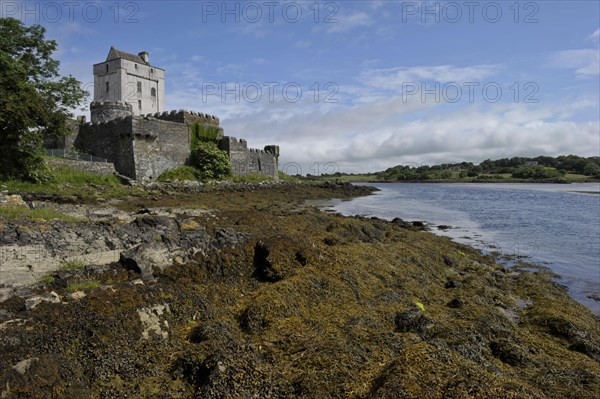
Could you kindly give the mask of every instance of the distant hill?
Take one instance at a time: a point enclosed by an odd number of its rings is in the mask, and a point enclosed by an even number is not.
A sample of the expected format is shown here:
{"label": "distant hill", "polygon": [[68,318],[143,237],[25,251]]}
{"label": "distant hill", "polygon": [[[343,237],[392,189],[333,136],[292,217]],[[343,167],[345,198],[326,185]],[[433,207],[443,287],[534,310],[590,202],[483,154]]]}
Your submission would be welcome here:
{"label": "distant hill", "polygon": [[508,182],[513,181],[573,182],[578,181],[595,181],[600,180],[600,157],[582,157],[574,155],[567,155],[558,157],[540,156],[531,158],[523,157],[504,158],[496,160],[488,159],[478,164],[469,162],[438,164],[432,166],[413,163],[397,165],[380,172],[364,174],[350,174],[338,173],[320,176],[320,178],[338,178],[344,180],[393,182],[404,181],[504,181]]}

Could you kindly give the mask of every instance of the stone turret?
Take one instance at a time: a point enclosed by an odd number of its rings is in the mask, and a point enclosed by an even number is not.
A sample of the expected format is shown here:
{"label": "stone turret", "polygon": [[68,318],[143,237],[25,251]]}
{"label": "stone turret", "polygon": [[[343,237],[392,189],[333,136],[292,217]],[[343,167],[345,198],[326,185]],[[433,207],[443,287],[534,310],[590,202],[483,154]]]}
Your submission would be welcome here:
{"label": "stone turret", "polygon": [[95,101],[90,104],[91,118],[91,122],[94,123],[106,122],[123,117],[129,116],[133,115],[133,110],[131,105],[127,103],[118,101],[114,102]]}

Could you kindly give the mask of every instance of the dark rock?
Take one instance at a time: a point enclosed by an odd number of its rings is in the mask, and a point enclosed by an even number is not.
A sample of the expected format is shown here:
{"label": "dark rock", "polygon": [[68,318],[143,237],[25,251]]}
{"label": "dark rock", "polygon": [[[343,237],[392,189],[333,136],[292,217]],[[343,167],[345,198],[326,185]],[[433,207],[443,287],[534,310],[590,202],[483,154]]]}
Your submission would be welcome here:
{"label": "dark rock", "polygon": [[440,225],[436,227],[440,230],[447,230],[451,228],[451,226],[445,225]]}
{"label": "dark rock", "polygon": [[397,332],[404,332],[423,333],[430,329],[434,324],[433,320],[424,315],[420,308],[414,308],[407,311],[397,313],[394,320]]}
{"label": "dark rock", "polygon": [[172,253],[164,243],[160,242],[145,243],[123,252],[121,252],[119,262],[125,269],[130,270],[141,275],[144,280],[153,281],[154,277],[153,273],[155,268],[162,270],[166,267],[172,264]]}
{"label": "dark rock", "polygon": [[490,348],[492,355],[500,360],[504,363],[514,366],[523,366],[528,363],[528,359],[525,353],[527,351],[523,347],[518,344],[507,339],[500,339],[490,343]]}
{"label": "dark rock", "polygon": [[425,223],[421,221],[413,221],[412,224],[412,226],[417,227],[425,227]]}
{"label": "dark rock", "polygon": [[453,280],[449,280],[445,283],[445,287],[446,289],[457,288],[461,286],[461,283],[457,281]]}
{"label": "dark rock", "polygon": [[464,302],[464,301],[458,298],[455,298],[448,302],[447,306],[451,308],[456,308],[458,309],[463,307],[465,303]]}
{"label": "dark rock", "polygon": [[453,260],[446,256],[443,257],[444,262],[446,265],[451,267],[455,266],[455,262]]}
{"label": "dark rock", "polygon": [[214,238],[216,242],[218,247],[234,247],[244,245],[248,238],[248,234],[243,233],[236,230],[232,228],[214,228]]}

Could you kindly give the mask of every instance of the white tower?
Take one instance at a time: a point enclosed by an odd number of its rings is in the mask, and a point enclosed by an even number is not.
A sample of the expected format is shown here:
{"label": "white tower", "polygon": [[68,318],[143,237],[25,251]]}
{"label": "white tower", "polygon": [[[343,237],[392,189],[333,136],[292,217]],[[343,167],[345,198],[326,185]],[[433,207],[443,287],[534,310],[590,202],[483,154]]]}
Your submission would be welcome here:
{"label": "white tower", "polygon": [[130,104],[134,115],[142,115],[152,113],[161,112],[165,110],[164,82],[165,70],[150,65],[148,52],[141,52],[137,55],[126,53],[111,47],[105,62],[93,65],[94,83],[94,102],[114,102],[118,101]]}

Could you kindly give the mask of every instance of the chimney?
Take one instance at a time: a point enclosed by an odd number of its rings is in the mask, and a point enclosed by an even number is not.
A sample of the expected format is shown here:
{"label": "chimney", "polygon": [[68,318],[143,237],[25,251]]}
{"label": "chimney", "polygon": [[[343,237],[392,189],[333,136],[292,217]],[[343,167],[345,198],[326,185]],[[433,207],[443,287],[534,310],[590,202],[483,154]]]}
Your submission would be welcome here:
{"label": "chimney", "polygon": [[138,54],[140,58],[142,58],[145,63],[149,63],[149,53],[147,51],[143,51]]}

